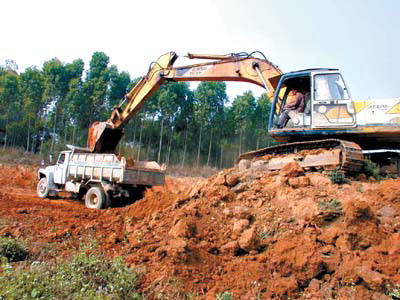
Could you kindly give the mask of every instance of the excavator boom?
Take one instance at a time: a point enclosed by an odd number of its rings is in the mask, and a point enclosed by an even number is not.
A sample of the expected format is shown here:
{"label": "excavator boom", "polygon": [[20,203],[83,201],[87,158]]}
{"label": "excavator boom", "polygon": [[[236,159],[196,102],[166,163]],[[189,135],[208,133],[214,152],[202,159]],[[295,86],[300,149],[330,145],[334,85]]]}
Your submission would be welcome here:
{"label": "excavator boom", "polygon": [[210,59],[213,61],[202,63],[177,67],[173,66],[178,56],[172,51],[161,56],[157,61],[152,63],[146,76],[141,79],[131,90],[117,107],[114,108],[110,118],[105,122],[97,122],[93,123],[89,130],[88,141],[88,146],[91,152],[102,153],[114,152],[117,145],[122,136],[123,129],[129,121],[143,106],[152,94],[166,81],[239,81],[252,83],[264,87],[271,98],[282,73],[280,69],[265,58],[261,59],[248,54],[243,53],[224,55],[213,55],[187,54],[190,59]]}

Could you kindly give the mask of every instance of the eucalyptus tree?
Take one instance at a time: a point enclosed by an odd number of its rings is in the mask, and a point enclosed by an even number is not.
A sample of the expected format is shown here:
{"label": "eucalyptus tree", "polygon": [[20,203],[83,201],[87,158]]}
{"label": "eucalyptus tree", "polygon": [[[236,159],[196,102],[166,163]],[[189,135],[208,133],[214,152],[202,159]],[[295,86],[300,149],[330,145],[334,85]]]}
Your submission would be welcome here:
{"label": "eucalyptus tree", "polygon": [[255,124],[255,128],[254,131],[257,137],[256,148],[263,147],[268,146],[273,143],[273,139],[268,135],[268,129],[269,117],[271,109],[271,100],[266,94],[262,94],[257,100],[254,120]]}
{"label": "eucalyptus tree", "polygon": [[210,162],[213,138],[213,134],[217,125],[221,117],[224,111],[224,106],[228,99],[226,92],[226,84],[223,82],[201,82],[198,86],[194,93],[195,104],[194,109],[196,121],[200,124],[198,139],[197,160],[197,167],[200,163],[200,157],[204,126],[209,129],[209,139],[207,161],[208,166]]}
{"label": "eucalyptus tree", "polygon": [[11,130],[12,133],[14,128],[16,130],[14,122],[16,122],[21,115],[21,101],[19,87],[19,77],[16,71],[12,69],[6,67],[1,69],[0,76],[0,117],[1,122],[0,129],[4,132],[3,143],[3,148],[7,147]]}
{"label": "eucalyptus tree", "polygon": [[247,91],[242,95],[236,96],[232,104],[233,117],[235,121],[236,133],[239,133],[239,154],[246,149],[246,140],[249,140],[250,136],[246,137],[246,133],[250,132],[254,127],[254,119],[256,107],[256,101],[254,96],[251,91]]}
{"label": "eucalyptus tree", "polygon": [[30,151],[34,152],[38,144],[38,138],[40,138],[41,129],[43,126],[44,102],[43,96],[45,88],[43,72],[36,67],[30,67],[20,74],[20,89],[23,106],[23,123],[27,130],[26,147],[26,151]]}

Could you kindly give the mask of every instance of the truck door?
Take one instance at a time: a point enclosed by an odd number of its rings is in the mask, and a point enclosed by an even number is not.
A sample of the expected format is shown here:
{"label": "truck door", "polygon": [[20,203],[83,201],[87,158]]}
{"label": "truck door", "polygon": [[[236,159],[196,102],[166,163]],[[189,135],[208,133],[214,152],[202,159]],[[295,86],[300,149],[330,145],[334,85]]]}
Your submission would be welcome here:
{"label": "truck door", "polygon": [[54,183],[59,184],[65,184],[66,174],[68,163],[68,154],[66,153],[61,153],[55,166],[54,171]]}
{"label": "truck door", "polygon": [[312,112],[312,124],[314,128],[329,127],[335,128],[336,127],[350,127],[355,126],[356,121],[351,98],[340,73],[322,73],[314,75],[312,94],[313,99]]}

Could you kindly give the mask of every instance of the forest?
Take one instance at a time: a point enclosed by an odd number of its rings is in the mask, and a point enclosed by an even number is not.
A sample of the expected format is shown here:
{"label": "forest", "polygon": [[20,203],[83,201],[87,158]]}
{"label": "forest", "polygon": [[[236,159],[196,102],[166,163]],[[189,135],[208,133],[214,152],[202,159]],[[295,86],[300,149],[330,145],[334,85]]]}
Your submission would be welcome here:
{"label": "forest", "polygon": [[[202,82],[193,89],[186,83],[171,82],[161,86],[151,97],[138,114],[133,117],[125,129],[125,134],[118,147],[119,154],[138,160],[153,160],[168,165],[226,167],[232,166],[237,156],[241,153],[270,145],[274,142],[268,135],[267,129],[270,106],[270,99],[264,94],[257,98],[249,90],[228,100],[225,82]],[[63,62],[56,58],[44,62],[42,67],[32,66],[19,73],[17,63],[9,59],[0,68],[0,144],[2,148],[12,147],[38,154],[43,160],[47,160],[50,154],[54,156],[60,151],[65,150],[67,144],[85,147],[88,129],[94,121],[104,121],[108,119],[114,106],[118,105],[123,97],[135,84],[140,78],[131,78],[128,72],[118,70],[117,66],[109,64],[110,58],[103,52],[94,52],[87,68],[81,58],[70,62]]]}

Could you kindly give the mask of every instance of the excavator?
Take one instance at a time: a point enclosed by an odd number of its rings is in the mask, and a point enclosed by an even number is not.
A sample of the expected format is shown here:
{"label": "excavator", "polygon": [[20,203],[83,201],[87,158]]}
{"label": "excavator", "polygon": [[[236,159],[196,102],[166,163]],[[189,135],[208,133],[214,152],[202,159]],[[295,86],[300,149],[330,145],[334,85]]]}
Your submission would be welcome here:
{"label": "excavator", "polygon": [[[148,72],[126,95],[113,110],[109,119],[105,122],[94,122],[89,129],[88,142],[88,151],[95,153],[113,153],[123,135],[124,128],[132,117],[140,110],[152,94],[165,82],[196,81],[234,81],[247,82],[263,87],[272,102],[267,131],[278,143],[273,146],[240,154],[236,162],[246,161],[263,163],[269,170],[278,170],[290,161],[296,161],[305,169],[337,169],[350,174],[354,174],[362,170],[366,157],[378,164],[382,170],[400,175],[400,98],[358,101],[353,101],[346,83],[338,69],[324,68],[316,68],[284,73],[260,52],[256,51],[252,53],[234,53],[226,55],[188,54],[187,58],[207,60],[204,62],[182,66],[174,66],[178,56],[175,52],[168,52],[150,65]],[[287,103],[293,101],[293,90],[302,92],[304,96],[304,111],[291,110],[288,114],[288,120],[283,127],[279,121]]]}

